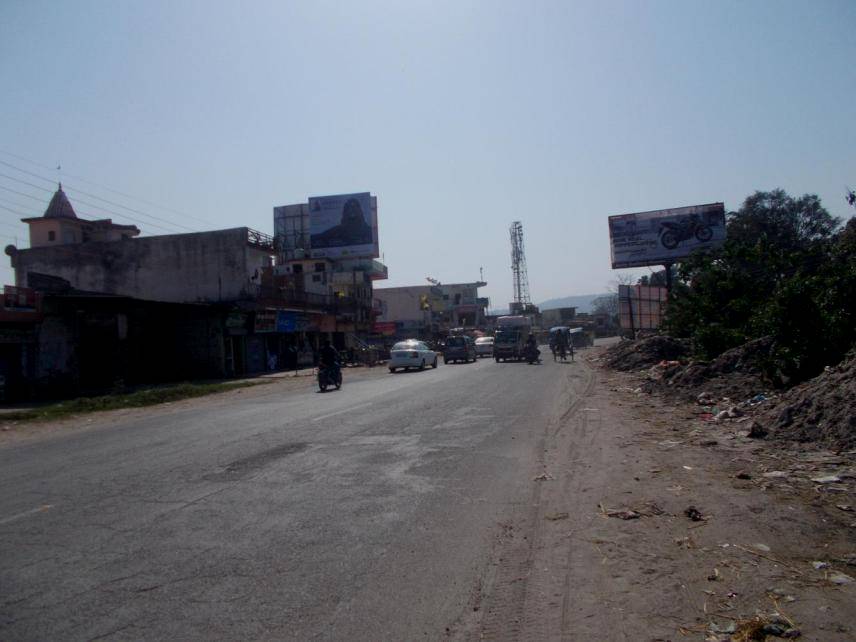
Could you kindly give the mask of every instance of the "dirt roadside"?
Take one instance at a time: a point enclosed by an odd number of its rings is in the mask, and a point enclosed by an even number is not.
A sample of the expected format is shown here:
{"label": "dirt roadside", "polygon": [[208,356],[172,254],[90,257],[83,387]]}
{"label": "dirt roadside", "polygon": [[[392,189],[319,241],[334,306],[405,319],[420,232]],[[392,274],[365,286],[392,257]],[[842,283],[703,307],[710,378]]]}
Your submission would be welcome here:
{"label": "dirt roadside", "polygon": [[498,525],[491,563],[476,583],[468,615],[449,630],[449,638],[472,640],[773,640],[787,637],[830,642],[856,640],[856,524],[853,456],[789,448],[746,437],[736,425],[704,422],[698,408],[635,392],[639,375],[615,372],[598,365],[600,350],[587,351],[571,383],[580,394],[545,433],[539,469],[530,471],[533,485],[531,504],[512,520]]}

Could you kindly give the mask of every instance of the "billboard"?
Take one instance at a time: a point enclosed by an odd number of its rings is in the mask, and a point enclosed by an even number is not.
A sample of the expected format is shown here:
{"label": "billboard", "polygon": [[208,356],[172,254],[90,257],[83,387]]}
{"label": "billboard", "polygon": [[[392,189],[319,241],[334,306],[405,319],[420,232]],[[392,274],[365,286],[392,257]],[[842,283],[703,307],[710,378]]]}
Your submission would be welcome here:
{"label": "billboard", "polygon": [[608,217],[612,265],[613,269],[672,263],[685,257],[695,250],[716,247],[724,242],[726,233],[724,207],[723,202],[701,205],[620,215]]}
{"label": "billboard", "polygon": [[372,196],[368,192],[364,193],[317,197],[310,197],[308,203],[311,258],[379,257],[378,229],[376,209],[372,207]]}

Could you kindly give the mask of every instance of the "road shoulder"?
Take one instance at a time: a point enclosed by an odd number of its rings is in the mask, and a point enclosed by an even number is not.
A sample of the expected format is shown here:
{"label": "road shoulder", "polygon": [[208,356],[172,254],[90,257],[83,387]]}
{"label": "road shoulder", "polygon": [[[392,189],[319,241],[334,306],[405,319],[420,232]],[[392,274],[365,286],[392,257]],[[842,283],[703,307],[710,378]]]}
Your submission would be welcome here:
{"label": "road shoulder", "polygon": [[739,426],[706,423],[691,406],[674,406],[660,398],[634,392],[639,386],[634,376],[603,369],[596,362],[598,351],[589,351],[584,368],[590,383],[555,427],[546,428],[540,469],[529,471],[532,481],[531,507],[498,526],[490,565],[478,580],[470,612],[449,635],[462,639],[727,640],[766,625],[769,631],[831,641],[852,639],[854,593],[854,525],[852,480],[842,475],[834,485],[810,481],[830,468],[853,471],[851,458],[820,452],[805,452],[747,438]]}

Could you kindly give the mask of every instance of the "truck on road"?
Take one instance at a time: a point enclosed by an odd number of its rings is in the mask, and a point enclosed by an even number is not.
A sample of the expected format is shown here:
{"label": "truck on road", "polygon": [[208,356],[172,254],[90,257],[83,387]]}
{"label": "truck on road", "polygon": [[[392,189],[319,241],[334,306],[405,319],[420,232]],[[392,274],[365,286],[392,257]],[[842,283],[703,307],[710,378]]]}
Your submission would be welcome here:
{"label": "truck on road", "polygon": [[519,361],[524,358],[525,346],[531,332],[531,318],[520,315],[513,315],[509,316],[502,316],[497,319],[497,329],[494,342],[494,357],[497,362],[513,359]]}

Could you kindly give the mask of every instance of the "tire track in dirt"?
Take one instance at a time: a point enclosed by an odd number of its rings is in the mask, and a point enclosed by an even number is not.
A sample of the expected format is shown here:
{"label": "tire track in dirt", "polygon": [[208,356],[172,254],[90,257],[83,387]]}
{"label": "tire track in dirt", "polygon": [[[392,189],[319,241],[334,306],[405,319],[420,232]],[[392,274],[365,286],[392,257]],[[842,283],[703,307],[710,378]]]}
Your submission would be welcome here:
{"label": "tire track in dirt", "polygon": [[[526,507],[516,516],[501,523],[488,568],[477,584],[477,594],[473,599],[472,610],[481,613],[463,639],[484,640],[534,640],[551,639],[562,626],[562,600],[567,574],[552,564],[545,569],[539,566],[544,550],[556,548],[554,532],[568,523],[562,516],[546,482],[535,481]],[[570,383],[554,406],[551,421],[547,422],[536,444],[538,451],[536,470],[527,471],[530,477],[557,467],[558,461],[566,460],[565,449],[558,446],[557,436],[577,415],[596,383],[593,371],[581,361],[562,380]],[[564,553],[565,547],[563,538],[559,551]]]}

